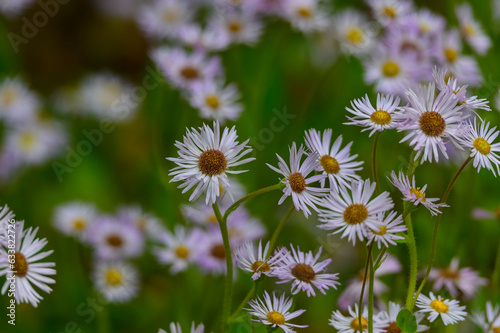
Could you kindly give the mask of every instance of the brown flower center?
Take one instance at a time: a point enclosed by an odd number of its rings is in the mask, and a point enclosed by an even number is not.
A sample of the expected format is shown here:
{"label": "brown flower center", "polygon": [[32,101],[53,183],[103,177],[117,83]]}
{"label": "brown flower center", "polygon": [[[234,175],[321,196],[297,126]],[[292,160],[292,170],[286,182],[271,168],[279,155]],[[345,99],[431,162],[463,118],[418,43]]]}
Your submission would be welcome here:
{"label": "brown flower center", "polygon": [[190,66],[186,66],[188,67],[184,67],[181,71],[181,74],[184,78],[188,80],[192,80],[198,78],[199,76],[198,70],[195,68]]}
{"label": "brown flower center", "polygon": [[267,262],[261,261],[256,261],[251,265],[251,269],[255,272],[260,272],[264,273],[270,271],[270,266]]}
{"label": "brown flower center", "polygon": [[214,149],[210,149],[203,152],[200,157],[198,162],[198,166],[201,172],[206,175],[212,176],[222,174],[226,170],[227,166],[227,162],[225,156],[221,151]]}
{"label": "brown flower center", "polygon": [[226,253],[223,244],[218,244],[214,246],[213,246],[211,250],[211,255],[219,259],[225,259],[226,257]]}
{"label": "brown flower center", "polygon": [[308,265],[300,263],[293,267],[291,271],[292,275],[298,279],[298,280],[309,283],[310,282],[315,278],[316,274],[312,268]]}
{"label": "brown flower center", "polygon": [[323,155],[320,159],[320,163],[323,168],[327,173],[332,174],[337,174],[340,170],[339,164],[337,160],[334,158],[328,155]]}
{"label": "brown flower center", "polygon": [[401,333],[402,331],[399,327],[396,322],[391,322],[389,326],[385,328],[386,332],[389,333]]}
{"label": "brown flower center", "polygon": [[444,268],[446,269],[442,269],[440,273],[441,273],[441,276],[445,278],[456,279],[460,276],[459,275],[457,271],[449,269],[450,268]]}
{"label": "brown flower center", "polygon": [[306,183],[305,179],[300,172],[297,172],[292,174],[288,177],[288,181],[292,190],[293,191],[297,193],[302,193],[306,188]]}
{"label": "brown flower center", "polygon": [[15,252],[14,257],[15,255],[14,271],[16,272],[15,275],[19,277],[23,277],[27,275],[28,271],[28,262],[27,262],[25,257],[22,253],[18,252]]}
{"label": "brown flower center", "polygon": [[108,244],[113,247],[120,247],[123,243],[123,241],[121,237],[117,235],[112,235],[107,238],[107,240]]}
{"label": "brown flower center", "polygon": [[435,111],[426,111],[421,115],[420,120],[420,128],[425,134],[429,136],[436,137],[442,135],[446,127],[445,121],[439,113]]}
{"label": "brown flower center", "polygon": [[362,204],[351,204],[351,205],[347,207],[343,215],[344,219],[344,221],[348,223],[349,224],[353,225],[361,223],[367,219],[368,215],[368,211],[366,207]]}
{"label": "brown flower center", "polygon": [[242,27],[241,23],[237,21],[231,21],[233,22],[229,22],[228,27],[229,31],[231,31],[233,33],[237,33],[241,31]]}
{"label": "brown flower center", "polygon": [[307,7],[302,7],[297,9],[297,13],[300,17],[304,18],[308,18],[312,17],[313,13],[312,9]]}

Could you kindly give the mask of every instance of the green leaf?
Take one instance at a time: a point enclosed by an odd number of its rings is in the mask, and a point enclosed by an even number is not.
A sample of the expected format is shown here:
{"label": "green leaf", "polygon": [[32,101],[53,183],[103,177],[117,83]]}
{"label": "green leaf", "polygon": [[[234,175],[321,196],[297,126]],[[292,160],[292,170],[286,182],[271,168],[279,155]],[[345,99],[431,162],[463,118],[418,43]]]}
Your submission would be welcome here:
{"label": "green leaf", "polygon": [[411,312],[406,309],[402,309],[398,314],[397,319],[396,317],[396,322],[399,328],[401,329],[402,333],[415,333],[417,330],[417,323],[416,318]]}

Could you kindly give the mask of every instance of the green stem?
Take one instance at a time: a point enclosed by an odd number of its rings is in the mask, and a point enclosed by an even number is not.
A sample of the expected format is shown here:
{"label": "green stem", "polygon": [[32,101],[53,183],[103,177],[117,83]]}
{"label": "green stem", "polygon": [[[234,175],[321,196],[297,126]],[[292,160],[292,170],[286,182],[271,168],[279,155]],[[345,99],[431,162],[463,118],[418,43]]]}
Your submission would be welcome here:
{"label": "green stem", "polygon": [[257,290],[258,284],[260,283],[260,279],[258,279],[254,284],[238,307],[229,318],[228,321],[230,322],[234,321],[243,308],[248,302],[255,294]]}
{"label": "green stem", "polygon": [[376,260],[374,265],[375,269],[377,269],[381,263],[382,260],[388,248],[386,247],[384,247],[380,254],[378,256]]}
{"label": "green stem", "polygon": [[373,333],[373,319],[374,297],[374,276],[375,272],[374,268],[372,255],[370,253],[369,260],[370,265],[369,282],[369,289],[368,310],[368,331],[369,333]]}
{"label": "green stem", "polygon": [[[427,280],[427,279],[432,268],[435,256],[437,237],[438,228],[440,219],[442,215],[442,213],[437,216],[435,223],[433,238],[430,260],[429,264],[423,279],[416,293],[413,301],[413,305],[414,305]],[[473,158],[469,156],[456,173],[450,182],[442,198],[441,203],[445,203],[453,187],[459,176],[468,164]]]}
{"label": "green stem", "polygon": [[407,245],[409,250],[410,260],[410,270],[408,290],[406,302],[406,309],[411,312],[413,311],[413,297],[415,292],[417,279],[418,262],[417,253],[416,243],[414,235],[413,227],[412,223],[411,214],[408,214],[405,219],[405,223],[407,228]]}
{"label": "green stem", "polygon": [[227,220],[228,216],[241,205],[241,204],[249,199],[264,193],[269,192],[273,190],[277,190],[281,189],[283,185],[282,183],[278,183],[278,184],[266,187],[251,193],[245,196],[234,203],[227,209],[223,217],[224,220]]}
{"label": "green stem", "polygon": [[287,221],[295,209],[294,205],[292,203],[292,205],[286,214],[280,222],[274,232],[270,241],[269,251],[269,255],[271,255],[272,251],[273,250],[278,237]]}
{"label": "green stem", "polygon": [[374,140],[372,155],[372,166],[373,180],[376,184],[376,190],[379,195],[381,192],[378,181],[377,168],[376,159],[377,153],[377,149],[379,138],[382,132],[377,131],[375,135]]}
{"label": "green stem", "polygon": [[498,287],[500,284],[500,241],[499,243],[496,259],[494,271],[491,278],[492,294],[495,298],[496,295],[497,297]]}
{"label": "green stem", "polygon": [[364,274],[363,276],[363,280],[361,292],[359,300],[358,312],[360,312],[356,315],[358,316],[358,324],[361,329],[364,326],[362,325],[363,303],[364,293],[366,285],[366,279],[367,277],[370,264],[370,260],[374,243],[372,242],[368,247],[367,259],[366,261]]}
{"label": "green stem", "polygon": [[226,219],[222,217],[221,213],[216,202],[212,206],[216,217],[219,223],[221,231],[226,258],[227,273],[226,277],[224,297],[222,315],[222,332],[225,332],[226,330],[227,319],[230,313],[232,296],[233,274],[233,265],[231,251],[227,226]]}

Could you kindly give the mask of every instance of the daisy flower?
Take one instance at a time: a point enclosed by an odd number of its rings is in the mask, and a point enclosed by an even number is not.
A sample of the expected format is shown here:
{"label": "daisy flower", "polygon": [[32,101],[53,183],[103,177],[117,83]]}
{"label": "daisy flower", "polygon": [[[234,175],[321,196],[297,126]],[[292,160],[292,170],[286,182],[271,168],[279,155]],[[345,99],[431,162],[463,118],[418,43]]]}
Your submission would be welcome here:
{"label": "daisy flower", "polygon": [[[266,229],[259,219],[252,216],[248,210],[244,207],[240,207],[230,215],[227,219],[227,227],[230,241],[233,246],[238,246],[243,244],[247,242],[251,242],[259,238],[263,237],[266,233]],[[220,230],[219,226],[217,229]]]}
{"label": "daisy flower", "polygon": [[[182,205],[181,208],[182,213],[185,219],[191,222],[198,224],[206,228],[218,228],[218,221],[212,207],[208,205],[201,201],[196,202],[196,203],[188,205]],[[219,204],[219,209],[224,212],[229,206]],[[228,218],[232,218],[230,214]]]}
{"label": "daisy flower", "polygon": [[194,2],[190,2],[171,0],[157,0],[150,4],[144,5],[138,13],[137,20],[140,28],[144,31],[146,35],[159,39],[168,38],[176,38],[183,26],[191,21],[193,14],[197,11],[192,8]]}
{"label": "daisy flower", "polygon": [[410,13],[412,9],[412,2],[405,0],[367,0],[368,5],[369,5],[378,21],[382,24],[386,26],[393,23],[400,21]]}
{"label": "daisy flower", "polygon": [[144,238],[139,229],[132,225],[126,221],[107,216],[101,216],[93,223],[88,232],[88,239],[90,243],[94,248],[96,252],[96,256],[100,259],[107,260],[114,260],[128,258],[134,258],[139,256],[143,253],[144,245]]}
{"label": "daisy flower", "polygon": [[324,208],[320,212],[320,221],[325,224],[318,226],[326,230],[333,230],[332,234],[342,233],[341,238],[348,237],[348,240],[355,245],[357,237],[361,241],[368,237],[369,232],[368,228],[377,230],[378,224],[377,217],[379,213],[391,210],[394,206],[393,202],[388,192],[384,192],[371,200],[376,184],[367,180],[365,181],[352,181],[350,191],[340,187],[340,194],[331,194],[323,200],[321,204]]}
{"label": "daisy flower", "polygon": [[441,44],[441,54],[439,58],[441,63],[449,72],[449,76],[455,76],[461,84],[467,84],[470,86],[480,86],[483,81],[477,61],[471,56],[462,55],[462,43],[459,31],[455,29],[442,33]]}
{"label": "daisy flower", "polygon": [[442,319],[444,324],[444,325],[453,324],[464,320],[467,316],[467,312],[463,311],[467,307],[463,306],[460,306],[458,300],[451,300],[445,299],[441,297],[437,297],[430,291],[430,297],[420,294],[416,302],[416,306],[420,308],[418,312],[429,313],[427,318],[430,322],[434,322],[440,315]]}
{"label": "daisy flower", "polygon": [[285,16],[291,23],[294,28],[300,31],[307,33],[315,31],[320,31],[326,29],[328,25],[328,21],[326,13],[324,9],[319,6],[319,0],[286,0]]}
{"label": "daisy flower", "polygon": [[482,329],[484,333],[496,333],[500,331],[500,307],[497,303],[494,307],[491,302],[486,302],[486,312],[477,312],[473,313],[471,320]]}
{"label": "daisy flower", "polygon": [[378,213],[377,218],[379,223],[375,229],[370,229],[371,232],[368,232],[367,235],[368,240],[367,245],[374,241],[376,242],[379,249],[381,248],[382,244],[386,247],[389,247],[389,245],[397,245],[396,241],[400,240],[405,238],[396,234],[401,233],[406,231],[407,229],[405,225],[402,225],[403,221],[402,216],[397,216],[397,212],[393,211],[386,216],[385,217],[385,212]]}
{"label": "daisy flower", "polygon": [[119,123],[128,121],[134,117],[137,111],[137,103],[132,102],[131,98],[133,90],[133,87],[131,83],[116,75],[106,72],[104,73],[98,73],[90,75],[84,78],[80,84],[79,98],[83,108],[87,110],[93,115],[99,119],[111,119],[111,121]]}
{"label": "daisy flower", "polygon": [[[196,260],[198,264],[205,273],[210,273],[216,275],[226,274],[227,270],[226,261],[226,252],[220,230],[213,229],[202,233],[202,235],[198,238],[197,247],[197,253]],[[233,252],[232,248],[230,252]],[[233,260],[235,259],[233,255]]]}
{"label": "daisy flower", "polygon": [[280,254],[280,260],[276,265],[276,270],[273,274],[282,280],[276,283],[281,284],[293,281],[291,290],[292,294],[296,294],[300,291],[306,292],[308,297],[316,295],[314,288],[315,287],[322,293],[326,295],[326,291],[331,287],[335,290],[337,285],[341,285],[338,281],[338,273],[334,274],[323,273],[331,262],[331,258],[320,262],[318,261],[322,251],[321,247],[315,256],[311,250],[307,253],[303,252],[297,247],[296,251],[291,243],[291,252],[285,252]]}
{"label": "daisy flower", "polygon": [[359,54],[363,54],[369,50],[373,44],[374,41],[372,33],[370,30],[371,26],[367,25],[368,19],[361,12],[351,9],[347,9],[341,12],[340,12],[333,17],[331,21],[335,22],[333,26],[335,37],[340,41],[341,45],[348,53]]}
{"label": "daisy flower", "polygon": [[[361,292],[364,279],[364,268],[353,278],[348,281],[346,288],[345,287],[338,299],[338,304],[339,308],[345,311],[353,304],[359,302]],[[390,289],[380,280],[380,277],[390,274],[395,274],[401,272],[402,266],[396,258],[389,255],[382,261],[379,267],[375,272],[374,277],[374,296],[379,297]],[[368,288],[366,288],[363,297],[363,302],[366,304],[368,300]]]}
{"label": "daisy flower", "polygon": [[126,221],[138,229],[147,236],[153,239],[158,239],[162,237],[166,230],[163,226],[163,222],[158,218],[152,214],[147,212],[144,212],[140,206],[136,205],[132,206],[128,206],[120,207],[117,212],[117,215],[120,220]]}
{"label": "daisy flower", "polygon": [[267,243],[263,250],[262,245],[262,240],[259,240],[259,244],[256,250],[252,242],[248,242],[241,246],[236,250],[235,257],[236,263],[240,269],[253,273],[252,279],[256,280],[260,278],[262,274],[268,276],[273,276],[277,263],[284,258],[282,255],[287,250],[283,249],[277,250],[272,256],[269,252],[269,248],[270,242]]}
{"label": "daisy flower", "polygon": [[461,113],[463,106],[458,104],[456,95],[447,91],[441,91],[436,95],[435,83],[431,83],[426,86],[421,85],[416,91],[409,89],[406,93],[409,102],[409,106],[404,108],[404,113],[408,118],[407,122],[399,127],[397,131],[410,131],[400,142],[408,141],[415,151],[418,151],[415,160],[422,155],[421,163],[427,161],[431,162],[439,160],[439,151],[448,160],[445,144],[448,140],[456,144],[459,137],[459,133],[458,128],[465,117]]}
{"label": "daisy flower", "polygon": [[429,280],[434,281],[433,290],[438,291],[445,287],[452,297],[458,297],[461,293],[466,299],[470,299],[475,296],[480,287],[487,285],[487,279],[481,278],[478,272],[469,267],[466,267],[459,269],[459,258],[453,258],[449,266],[449,267],[441,269],[437,268],[432,268],[429,275]]}
{"label": "daisy flower", "polygon": [[256,158],[249,158],[241,159],[253,150],[246,144],[250,141],[248,140],[240,144],[236,141],[237,137],[235,126],[230,129],[225,127],[221,136],[219,122],[214,122],[212,130],[206,123],[197,130],[193,128],[187,130],[187,134],[183,137],[183,142],[176,141],[175,145],[178,149],[179,158],[166,158],[178,165],[171,170],[169,175],[174,176],[170,182],[183,181],[179,188],[184,188],[183,193],[195,188],[188,201],[196,200],[203,192],[206,196],[205,204],[212,205],[221,194],[221,187],[233,198],[228,178],[228,174],[237,174],[245,172],[247,170],[234,170],[234,167],[253,161]]}
{"label": "daisy flower", "polygon": [[410,16],[410,20],[414,21],[418,28],[419,32],[424,35],[431,35],[435,36],[440,35],[443,31],[446,24],[445,19],[441,16],[436,14],[428,9],[424,8],[425,9],[420,9],[409,14]]}
{"label": "daisy flower", "polygon": [[[37,287],[46,293],[50,293],[53,290],[47,285],[55,283],[55,280],[49,277],[56,274],[55,266],[55,262],[38,262],[53,253],[53,250],[39,252],[48,244],[47,239],[36,238],[38,227],[34,229],[31,227],[24,231],[24,222],[15,222],[15,248],[13,249],[4,244],[0,248],[0,276],[5,275],[7,279],[0,290],[3,295],[10,289],[15,289],[14,293],[17,304],[22,303],[30,303],[33,307],[37,307],[39,303],[43,298],[33,286]],[[8,239],[8,231],[13,229],[4,228],[4,239]],[[10,287],[13,282],[16,288]],[[14,264],[10,262],[14,256]]]}
{"label": "daisy flower", "polygon": [[396,120],[399,109],[400,98],[393,95],[384,95],[379,93],[377,96],[376,108],[373,107],[367,95],[364,98],[352,100],[351,105],[352,109],[346,106],[346,110],[351,113],[354,117],[346,117],[351,121],[343,124],[352,125],[356,125],[366,127],[361,131],[371,131],[369,135],[370,137],[377,131],[382,132],[383,130],[396,128],[397,124]]}
{"label": "daisy flower", "polygon": [[5,235],[5,230],[9,229],[8,228],[9,221],[13,220],[15,218],[15,214],[11,211],[7,205],[2,206],[4,207],[0,206],[0,247],[3,246],[7,246],[8,244],[7,239],[8,239]]}
{"label": "daisy flower", "polygon": [[209,56],[202,52],[193,52],[189,53],[181,48],[160,47],[153,50],[151,54],[152,59],[164,74],[171,84],[179,88],[191,88],[194,83],[206,80],[211,80],[222,74],[222,68],[220,58],[216,56]]}
{"label": "daisy flower", "polygon": [[[197,326],[196,327],[194,322],[192,322],[190,333],[204,333],[204,326],[205,325],[201,324]],[[170,326],[170,333],[182,333],[182,331],[181,327],[179,323],[171,323]],[[159,329],[158,333],[167,333],[165,330],[161,329]]]}
{"label": "daisy flower", "polygon": [[223,34],[228,42],[228,44],[242,44],[253,45],[257,43],[262,33],[263,25],[255,16],[245,12],[231,11],[221,16],[214,17],[208,24],[209,28],[219,34]]}
{"label": "daisy flower", "polygon": [[[352,180],[358,180],[361,178],[354,172],[362,170],[362,162],[353,161],[359,156],[357,154],[353,155],[349,155],[352,142],[341,150],[342,136],[340,135],[331,146],[332,129],[325,130],[322,138],[320,132],[312,129],[305,133],[305,143],[310,152],[309,156],[316,156],[319,165],[314,170],[321,172],[328,177],[331,188],[338,192],[338,187],[348,187]],[[325,187],[325,180],[321,180],[321,187]]]}
{"label": "daisy flower", "polygon": [[488,51],[492,43],[490,38],[483,30],[480,24],[474,19],[471,7],[468,3],[464,3],[463,5],[457,6],[455,10],[462,34],[467,42],[478,54],[483,55]]}
{"label": "daisy flower", "polygon": [[237,102],[240,98],[240,94],[235,84],[231,84],[224,87],[220,81],[211,81],[202,82],[193,86],[190,97],[190,102],[193,107],[199,110],[201,117],[205,119],[213,119],[218,121],[222,124],[227,120],[236,121],[243,110],[243,106]]}
{"label": "daisy flower", "polygon": [[139,289],[139,277],[137,269],[128,263],[116,261],[99,261],[96,265],[93,275],[96,290],[101,293],[108,302],[119,303],[124,303],[135,297]]}
{"label": "daisy flower", "polygon": [[185,25],[179,30],[177,39],[186,46],[193,48],[196,52],[203,53],[201,52],[220,51],[226,49],[230,42],[229,36],[225,34],[219,33],[221,32],[209,26],[202,28],[199,24],[193,23],[189,24]]}
{"label": "daisy flower", "polygon": [[320,181],[327,177],[325,174],[312,176],[307,178],[309,174],[320,167],[320,163],[315,153],[309,155],[301,165],[301,159],[305,152],[302,146],[297,150],[295,141],[290,148],[290,168],[280,156],[276,154],[279,161],[278,165],[279,169],[267,164],[273,170],[284,176],[285,180],[280,181],[285,184],[284,193],[278,204],[281,205],[287,197],[291,196],[296,210],[302,210],[306,218],[311,214],[309,207],[318,212],[316,205],[320,203],[320,198],[325,196],[329,189],[319,188],[310,186],[315,182]]}
{"label": "daisy flower", "polygon": [[[348,315],[344,316],[339,310],[333,312],[331,319],[329,321],[329,325],[333,326],[340,333],[357,333],[361,332],[363,333],[368,332],[368,309],[364,306],[362,312],[359,309],[357,302],[353,308],[349,307],[348,311]],[[384,323],[379,320],[377,316],[374,316],[373,329],[373,333],[380,333],[384,332]],[[361,312],[361,327],[360,328],[359,322],[359,318]]]}
{"label": "daisy flower", "polygon": [[493,211],[482,208],[475,208],[472,210],[471,217],[476,220],[493,220],[497,219],[500,220],[500,207],[497,208],[497,209]]}
{"label": "daisy flower", "polygon": [[449,206],[444,203],[435,203],[441,199],[438,198],[426,198],[425,192],[427,188],[427,184],[422,187],[417,187],[415,181],[415,177],[414,175],[410,184],[409,177],[405,175],[402,171],[399,172],[399,176],[398,178],[393,170],[391,173],[391,178],[389,180],[403,195],[403,200],[408,201],[412,203],[416,206],[420,204],[427,208],[432,215],[436,215],[441,213],[441,208]]}
{"label": "daisy flower", "polygon": [[0,118],[10,124],[26,123],[36,118],[41,104],[36,94],[32,92],[20,78],[16,77],[14,78],[7,78],[0,83]]}
{"label": "daisy flower", "polygon": [[79,240],[86,241],[87,237],[87,233],[90,227],[94,222],[97,217],[97,212],[95,206],[92,204],[76,201],[75,202],[71,202],[60,205],[55,209],[53,220],[54,226],[61,232],[66,235],[77,237]]}
{"label": "daisy flower", "polygon": [[[381,322],[387,322],[383,332],[391,333],[396,332],[401,332],[401,330],[397,324],[396,320],[399,313],[403,309],[400,305],[393,302],[389,302],[388,311],[381,311],[377,316]],[[424,332],[430,329],[425,325],[421,325],[420,323],[425,316],[423,313],[418,313],[418,311],[415,315],[417,323],[417,330],[414,332]]]}
{"label": "daisy flower", "polygon": [[500,158],[497,154],[500,150],[500,143],[493,144],[493,142],[498,136],[500,132],[496,130],[496,126],[491,128],[489,123],[482,121],[479,124],[474,118],[474,122],[468,121],[465,125],[463,136],[460,140],[461,144],[465,147],[471,148],[470,158],[473,158],[473,166],[479,171],[483,168],[490,170],[496,176],[495,168],[500,173],[499,164],[500,166]]}
{"label": "daisy flower", "polygon": [[255,316],[259,319],[253,321],[259,321],[265,325],[269,325],[274,328],[281,328],[286,333],[296,333],[293,329],[294,327],[303,328],[308,326],[306,325],[298,325],[289,323],[290,320],[297,317],[307,310],[298,310],[290,313],[290,308],[292,307],[293,299],[291,298],[285,298],[284,294],[279,298],[273,293],[272,297],[264,290],[264,299],[257,298],[256,300],[252,300],[248,303],[252,309],[247,309],[251,315]]}
{"label": "daisy flower", "polygon": [[175,228],[174,233],[167,232],[157,239],[161,245],[155,247],[155,254],[161,264],[171,264],[170,272],[173,274],[186,270],[189,265],[197,259],[197,255],[199,248],[199,243],[203,233],[198,229],[186,230],[183,226],[177,225]]}

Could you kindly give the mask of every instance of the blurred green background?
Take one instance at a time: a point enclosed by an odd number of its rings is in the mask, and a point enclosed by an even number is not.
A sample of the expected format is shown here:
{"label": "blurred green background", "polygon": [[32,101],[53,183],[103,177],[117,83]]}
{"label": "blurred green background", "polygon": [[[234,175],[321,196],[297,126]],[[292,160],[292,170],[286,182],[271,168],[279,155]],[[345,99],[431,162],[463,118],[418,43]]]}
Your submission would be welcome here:
{"label": "blurred green background", "polygon": [[[50,164],[27,170],[16,181],[0,186],[0,203],[7,203],[28,226],[40,226],[39,235],[49,240],[47,248],[56,250],[48,259],[56,262],[57,275],[53,293],[46,295],[37,309],[25,304],[18,306],[16,328],[11,327],[3,315],[0,321],[0,332],[157,332],[159,326],[167,330],[169,322],[178,321],[187,328],[191,321],[204,322],[209,330],[218,330],[217,322],[223,293],[223,277],[204,276],[194,268],[174,276],[149,253],[136,261],[141,274],[142,289],[138,297],[124,305],[108,305],[93,318],[91,314],[78,315],[77,309],[86,309],[87,298],[95,297],[89,272],[90,250],[56,231],[51,223],[54,206],[76,199],[95,203],[102,211],[113,212],[118,205],[136,203],[161,218],[170,229],[177,223],[185,223],[178,207],[188,201],[188,195],[181,195],[175,184],[169,184],[168,170],[173,166],[163,158],[177,155],[173,142],[182,138],[186,126],[200,126],[203,122],[176,89],[164,84],[148,93],[134,122],[119,126],[103,140],[83,162],[59,182]],[[365,163],[362,178],[371,177],[370,163],[372,140],[357,127],[345,126],[346,107],[350,101],[367,93],[374,98],[373,90],[362,82],[362,65],[355,58],[341,56],[326,67],[316,67],[311,62],[312,42],[283,22],[270,22],[256,47],[234,46],[221,54],[228,82],[236,82],[241,92],[245,110],[236,125],[240,139],[256,137],[261,129],[269,127],[274,109],[285,110],[297,116],[255,154],[256,160],[250,164],[250,171],[238,178],[250,191],[276,183],[279,177],[264,164],[277,164],[276,153],[287,156],[287,147],[294,141],[302,143],[304,130],[331,128],[347,142],[354,141],[352,149]],[[62,6],[58,14],[15,54],[6,33],[21,31],[22,21],[2,19],[0,27],[0,69],[3,77],[21,74],[41,95],[48,96],[56,89],[77,80],[84,74],[100,70],[110,70],[128,78],[140,86],[147,66],[153,66],[147,55],[148,44],[133,22],[104,16],[95,11],[90,1],[74,1]],[[444,214],[438,237],[437,267],[446,267],[454,256],[459,256],[462,265],[471,266],[480,271],[482,276],[491,278],[499,244],[500,228],[498,221],[480,222],[470,219],[471,208],[478,206],[493,210],[500,204],[499,182],[489,171],[478,174],[470,165],[460,178],[448,201],[451,206]],[[297,298],[297,308],[308,309],[296,322],[310,325],[300,332],[334,332],[327,323],[332,311],[337,309],[336,301],[347,280],[355,276],[365,263],[365,248],[351,245],[335,236],[327,238],[325,233],[316,228],[316,215],[307,219],[295,212],[278,241],[280,245],[297,244],[304,250],[317,249],[320,244],[327,244],[333,262],[329,268],[339,273],[343,286],[311,299],[300,293]],[[500,83],[500,22],[493,22],[489,1],[474,1],[472,5],[476,16],[493,39],[494,45],[487,55],[478,59],[486,82],[476,93],[492,102]],[[403,136],[393,131],[382,134],[379,149],[379,170],[382,190],[393,190],[381,175],[405,167],[410,151],[406,144],[396,144]],[[260,218],[271,233],[291,203],[289,199],[281,206],[276,205],[282,194],[273,192],[247,203],[253,215]],[[426,163],[416,173],[419,184],[428,184],[427,196],[440,197],[458,166]],[[420,264],[424,268],[429,256],[434,221],[427,212],[419,211],[414,219]],[[383,278],[392,288],[383,299],[402,302],[406,295],[408,255],[404,244],[390,250],[406,268],[400,275]],[[71,148],[84,138],[82,131],[97,128],[98,121],[53,115],[63,120],[71,134]],[[457,25],[453,7],[458,1],[419,1],[417,5],[428,8],[446,17],[451,25]],[[486,300],[500,300],[499,286],[488,285],[468,307],[483,307]],[[235,305],[243,298],[251,284],[250,276],[240,272],[235,287]],[[334,9],[351,6],[366,10],[362,1],[335,1]],[[476,332],[470,323],[464,323],[445,332]],[[500,123],[498,109],[482,116],[494,123]],[[289,284],[277,286],[268,281],[267,290],[289,290]],[[234,332],[247,332],[248,323],[234,327]],[[22,16],[30,17],[39,9],[36,4]],[[394,191],[393,196],[401,212],[402,205]],[[7,306],[8,297],[2,296],[1,306]],[[54,114],[48,106],[43,112]],[[443,331],[438,324],[435,332]]]}

